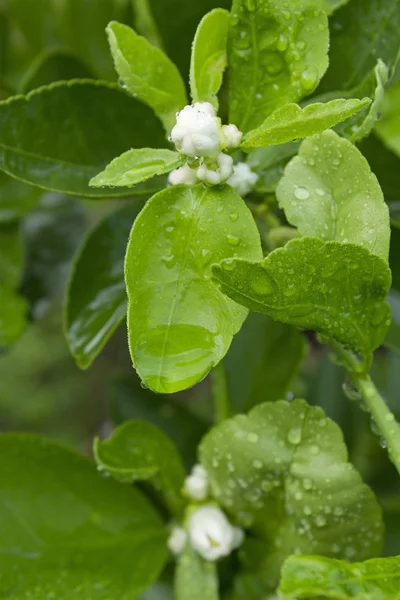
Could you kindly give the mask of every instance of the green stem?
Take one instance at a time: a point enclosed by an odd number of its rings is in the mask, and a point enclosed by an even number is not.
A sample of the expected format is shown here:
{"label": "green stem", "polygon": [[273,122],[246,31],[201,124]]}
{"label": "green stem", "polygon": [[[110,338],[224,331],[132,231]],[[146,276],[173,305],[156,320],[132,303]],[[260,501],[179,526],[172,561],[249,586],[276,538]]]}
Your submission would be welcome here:
{"label": "green stem", "polygon": [[351,380],[352,384],[357,390],[378,427],[387,445],[389,456],[400,476],[400,425],[396,420],[394,415],[389,409],[370,377],[370,376],[361,369],[361,364],[357,359],[353,353],[343,348],[340,344],[333,342],[332,346]]}
{"label": "green stem", "polygon": [[213,368],[210,374],[211,378],[213,395],[214,396],[215,418],[215,422],[218,423],[229,417],[231,413],[230,406],[229,397],[226,374],[223,362],[222,361]]}

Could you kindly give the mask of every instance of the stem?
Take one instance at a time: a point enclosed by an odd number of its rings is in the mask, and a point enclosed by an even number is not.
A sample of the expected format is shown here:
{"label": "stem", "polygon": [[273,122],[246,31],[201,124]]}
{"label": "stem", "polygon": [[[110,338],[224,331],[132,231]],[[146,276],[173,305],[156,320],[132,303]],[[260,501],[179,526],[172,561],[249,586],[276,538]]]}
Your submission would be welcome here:
{"label": "stem", "polygon": [[223,362],[222,361],[213,368],[210,374],[213,394],[214,398],[214,404],[215,410],[214,414],[215,422],[218,423],[229,417],[231,413],[230,406],[229,397],[226,374]]}
{"label": "stem", "polygon": [[367,373],[363,372],[360,368],[361,365],[353,353],[345,349],[339,343],[333,342],[331,344],[351,380],[352,383],[361,396],[367,408],[377,425],[387,445],[389,456],[400,476],[400,425],[396,420],[394,415],[389,409],[370,377]]}

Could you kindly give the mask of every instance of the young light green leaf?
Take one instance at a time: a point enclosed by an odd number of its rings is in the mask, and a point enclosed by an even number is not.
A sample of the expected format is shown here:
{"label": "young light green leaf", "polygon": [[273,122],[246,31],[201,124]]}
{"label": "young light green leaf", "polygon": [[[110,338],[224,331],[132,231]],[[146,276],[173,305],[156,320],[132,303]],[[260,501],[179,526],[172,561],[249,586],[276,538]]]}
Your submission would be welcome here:
{"label": "young light green leaf", "polygon": [[198,27],[194,40],[192,50],[190,72],[190,81],[191,95],[194,102],[210,102],[218,110],[218,100],[217,95],[222,83],[223,73],[227,64],[227,47],[229,23],[230,16],[228,11],[221,9],[214,9],[203,18]]}
{"label": "young light green leaf", "polygon": [[66,83],[59,82],[32,92],[25,97],[18,96],[0,103],[0,169],[20,180],[45,189],[74,195],[96,198],[128,196],[148,190],[153,192],[163,187],[158,180],[137,187],[135,191],[124,189],[107,190],[90,188],[88,182],[114,158],[131,148],[140,148],[146,146],[163,147],[167,143],[161,125],[150,109],[132,98],[112,84],[81,80]]}
{"label": "young light green leaf", "polygon": [[325,8],[326,11],[329,16],[339,8],[348,2],[350,0],[324,0]]}
{"label": "young light green leaf", "polygon": [[390,323],[390,307],[385,301],[391,282],[390,270],[384,261],[361,246],[328,242],[312,238],[302,238],[290,241],[287,245],[272,252],[264,261],[256,262],[240,259],[225,260],[222,264],[213,266],[214,280],[220,283],[221,290],[234,300],[253,310],[270,316],[278,321],[306,329],[311,329],[351,347],[355,350],[367,355],[382,343]]}
{"label": "young light green leaf", "polygon": [[280,597],[284,600],[291,600],[295,597],[300,600],[325,597],[337,600],[398,600],[400,587],[400,556],[373,559],[359,563],[350,563],[320,556],[292,556],[287,559],[283,567],[280,588]]}
{"label": "young light green leaf", "polygon": [[144,201],[139,199],[134,203],[130,203],[108,216],[89,232],[78,253],[70,277],[65,302],[64,326],[67,340],[71,353],[80,368],[85,369],[89,367],[126,316],[127,298],[124,280],[124,260],[128,238],[133,222],[144,205]]}
{"label": "young light green leaf", "polygon": [[340,137],[331,130],[303,141],[297,156],[286,167],[284,176],[277,187],[277,196],[279,204],[284,210],[289,223],[296,227],[302,235],[346,243],[357,244],[364,247],[384,260],[388,260],[390,237],[389,212],[378,182],[360,151],[347,140]]}
{"label": "young light green leaf", "polygon": [[163,175],[183,165],[185,159],[179,153],[164,149],[158,149],[144,148],[142,149],[133,149],[128,151],[116,158],[100,173],[89,182],[89,185],[96,188],[105,186],[114,187],[132,187],[140,183],[157,175]]}
{"label": "young light green leaf", "polygon": [[3,435],[0,439],[0,451],[2,458],[0,465],[0,548],[2,556],[0,567],[2,597],[18,600],[26,600],[30,597],[45,598],[52,595],[61,600],[70,600],[71,595],[78,600],[113,598],[124,600],[135,599],[156,580],[165,563],[166,555],[166,537],[164,525],[148,500],[137,490],[101,476],[91,461],[53,442],[32,435]]}
{"label": "young light green leaf", "polygon": [[276,576],[283,561],[292,553],[317,553],[340,558],[364,560],[378,554],[382,548],[383,528],[381,510],[372,490],[363,481],[349,461],[341,430],[319,407],[311,407],[303,400],[295,400],[291,403],[283,400],[273,403],[265,403],[254,408],[248,416],[240,415],[224,421],[208,433],[200,445],[200,460],[208,472],[213,496],[242,526],[250,528],[255,537],[242,550],[248,557],[252,547],[257,546],[257,555],[254,559],[265,566],[270,574]]}
{"label": "young light green leaf", "polygon": [[187,103],[185,86],[177,68],[161,49],[151,45],[144,37],[138,35],[134,30],[127,26],[116,22],[111,22],[107,28],[107,32],[116,70],[129,92],[152,108],[162,121],[167,132],[171,130],[175,123],[177,111],[181,110]]}
{"label": "young light green leaf", "polygon": [[392,73],[398,58],[400,46],[400,40],[398,34],[400,26],[400,0],[369,0],[366,4],[365,0],[351,0],[333,15],[330,21],[331,40],[329,56],[330,61],[329,68],[321,84],[321,91],[326,92],[337,90],[350,90],[361,83],[375,67],[377,58],[381,59]]}
{"label": "young light green leaf", "polygon": [[285,166],[293,156],[297,154],[300,146],[300,142],[290,142],[286,144],[255,149],[250,152],[247,158],[248,165],[258,174],[259,178],[254,188],[261,193],[271,193],[275,192],[277,186],[283,175]]}
{"label": "young light green leaf", "polygon": [[142,380],[155,392],[172,393],[193,385],[203,378],[225,355],[234,336],[240,328],[247,314],[247,310],[223,296],[210,278],[212,263],[234,256],[257,259],[262,255],[258,231],[250,212],[240,197],[228,185],[221,188],[190,187],[182,185],[169,188],[153,196],[135,222],[128,246],[125,271],[129,301],[128,314],[129,341],[132,360]]}
{"label": "young light green leaf", "polygon": [[399,109],[400,101],[400,81],[398,81],[386,94],[382,110],[382,119],[377,124],[375,130],[377,134],[387,147],[400,157],[400,113]]}
{"label": "young light green leaf", "polygon": [[297,102],[314,91],[328,66],[329,29],[325,12],[315,6],[315,2],[288,0],[284,2],[277,2],[273,0],[233,0],[228,61],[230,68],[230,122],[235,123],[242,131],[246,132],[259,126],[273,111],[289,102]]}
{"label": "young light green leaf", "polygon": [[246,151],[255,148],[284,143],[314,135],[332,127],[340,122],[344,121],[364,108],[372,102],[368,97],[361,100],[355,99],[337,99],[325,104],[321,103],[310,104],[303,108],[295,104],[286,104],[272,113],[260,127],[249,132],[244,138],[240,148]]}
{"label": "young light green leaf", "polygon": [[180,555],[176,569],[174,584],[175,600],[219,600],[218,581],[218,576],[216,564],[205,560],[188,545],[184,552]]}
{"label": "young light green leaf", "polygon": [[109,439],[101,441],[97,437],[94,442],[94,453],[96,461],[100,468],[110,473],[119,481],[128,482],[150,480],[165,497],[165,501],[173,513],[180,513],[184,502],[181,492],[185,476],[183,465],[175,446],[167,436],[157,427],[145,421],[136,421],[126,421],[115,430]]}
{"label": "young light green leaf", "polygon": [[235,337],[227,355],[224,360],[230,401],[237,412],[243,412],[262,402],[278,400],[286,395],[294,381],[306,356],[307,346],[305,336],[293,327],[276,322],[265,315],[250,313],[239,333]]}

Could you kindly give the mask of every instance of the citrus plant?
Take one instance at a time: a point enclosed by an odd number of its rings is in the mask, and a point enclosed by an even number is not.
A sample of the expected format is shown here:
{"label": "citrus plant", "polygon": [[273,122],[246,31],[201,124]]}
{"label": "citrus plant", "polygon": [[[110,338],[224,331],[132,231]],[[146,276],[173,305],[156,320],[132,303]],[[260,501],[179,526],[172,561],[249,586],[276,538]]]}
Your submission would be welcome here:
{"label": "citrus plant", "polygon": [[[270,0],[195,2],[133,1],[136,29],[129,25],[131,6],[115,1],[112,12],[95,11],[106,31],[118,83],[113,83],[105,39],[100,38],[101,61],[92,52],[91,31],[73,20],[91,4],[66,2],[57,27],[69,13],[77,29],[62,29],[62,43],[76,53],[53,52],[36,60],[16,91],[13,78],[4,67],[4,99],[0,104],[1,276],[0,343],[5,349],[21,336],[28,320],[27,296],[19,285],[23,260],[20,225],[45,197],[75,196],[97,202],[106,199],[119,205],[88,231],[75,256],[64,298],[64,331],[71,354],[81,369],[89,368],[120,326],[126,321],[130,358],[148,402],[139,418],[126,418],[106,439],[95,437],[92,461],[55,442],[34,435],[9,433],[0,436],[0,589],[2,598],[20,600],[50,599],[103,600],[145,598],[188,600],[338,599],[395,600],[400,597],[400,556],[383,556],[384,522],[380,503],[349,457],[342,431],[322,407],[331,382],[326,380],[314,404],[303,400],[295,382],[299,372],[328,346],[331,361],[343,370],[346,394],[368,412],[392,464],[390,479],[400,475],[400,425],[370,375],[375,350],[378,357],[400,349],[399,206],[400,112],[399,108],[400,0]],[[161,424],[159,411],[179,392],[211,383],[213,403],[200,417],[186,411],[184,397],[177,402],[174,432]],[[40,38],[40,17],[32,39],[26,30],[33,15],[22,0],[6,12],[32,44]],[[186,23],[197,24],[188,59]],[[60,214],[59,244],[72,233]],[[197,446],[196,457],[185,454],[183,435]]]}

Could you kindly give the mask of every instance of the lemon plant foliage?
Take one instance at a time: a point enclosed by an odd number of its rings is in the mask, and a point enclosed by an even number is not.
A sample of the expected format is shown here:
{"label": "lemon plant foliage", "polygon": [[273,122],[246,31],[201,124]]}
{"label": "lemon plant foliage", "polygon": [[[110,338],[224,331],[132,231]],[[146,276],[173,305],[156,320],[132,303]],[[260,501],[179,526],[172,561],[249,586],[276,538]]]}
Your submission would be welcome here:
{"label": "lemon plant foliage", "polygon": [[[382,493],[380,464],[364,484],[365,463],[385,455],[364,451],[364,432],[345,431],[352,462],[339,426],[326,415],[335,413],[331,396],[310,393],[310,371],[328,353],[346,374],[346,395],[363,403],[394,467],[400,474],[400,426],[369,375],[374,351],[386,344],[391,359],[400,348],[398,294],[399,110],[400,0],[197,0],[103,0],[96,16],[86,1],[41,2],[37,12],[22,0],[0,8],[1,43],[6,49],[0,68],[0,351],[14,344],[38,314],[37,290],[29,291],[29,283],[47,275],[36,267],[25,237],[33,210],[58,202],[80,206],[78,198],[107,201],[105,216],[95,221],[76,251],[65,290],[64,329],[69,350],[80,369],[88,369],[118,330],[126,329],[129,377],[123,374],[113,387],[114,431],[94,439],[94,462],[44,438],[28,435],[0,435],[0,596],[6,600],[89,599],[263,600],[278,593],[283,600],[333,598],[339,600],[398,600],[399,557],[383,558],[384,516],[374,492]],[[51,47],[37,54],[47,40],[43,14],[58,15],[50,30]],[[46,210],[45,227],[59,231]],[[315,389],[327,391],[331,381],[321,380]],[[24,57],[30,64],[18,85]],[[116,72],[109,81],[112,61]]]}

